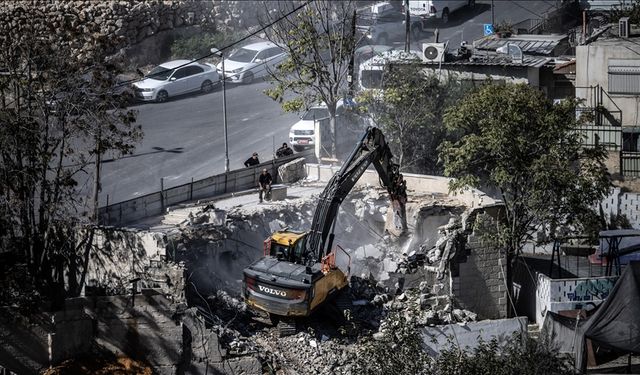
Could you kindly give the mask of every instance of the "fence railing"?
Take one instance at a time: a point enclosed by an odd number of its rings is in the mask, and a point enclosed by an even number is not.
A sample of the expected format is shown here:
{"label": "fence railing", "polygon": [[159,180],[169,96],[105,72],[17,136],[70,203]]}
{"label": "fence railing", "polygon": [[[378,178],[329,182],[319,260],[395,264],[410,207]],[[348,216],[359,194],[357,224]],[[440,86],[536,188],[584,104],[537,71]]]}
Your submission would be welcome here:
{"label": "fence railing", "polygon": [[209,198],[229,193],[250,189],[256,187],[260,172],[263,168],[267,168],[273,177],[276,184],[278,178],[277,171],[280,166],[301,157],[309,158],[314,156],[312,150],[290,156],[276,159],[252,167],[235,170],[177,186],[169,188],[132,199],[99,208],[98,216],[99,225],[121,226],[147,217],[159,215],[169,206],[200,199]]}
{"label": "fence railing", "polygon": [[605,147],[605,149],[612,151],[617,151],[622,149],[622,132],[620,126],[600,125],[602,126],[582,125],[576,128],[576,131],[584,135],[583,144],[586,147],[594,147],[597,145],[601,145]]}
{"label": "fence railing", "polygon": [[640,152],[630,152],[623,151],[621,154],[621,172],[624,177],[640,177]]}

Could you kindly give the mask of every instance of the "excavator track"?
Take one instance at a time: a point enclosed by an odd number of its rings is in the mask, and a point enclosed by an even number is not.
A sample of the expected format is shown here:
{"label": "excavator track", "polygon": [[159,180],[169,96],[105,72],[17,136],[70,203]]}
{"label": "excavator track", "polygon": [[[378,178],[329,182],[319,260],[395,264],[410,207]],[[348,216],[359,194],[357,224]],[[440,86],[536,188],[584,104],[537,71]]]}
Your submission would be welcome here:
{"label": "excavator track", "polygon": [[351,314],[353,307],[352,299],[351,297],[350,288],[347,286],[341,290],[336,297],[333,302],[335,306],[341,315],[343,319],[347,321],[351,321]]}
{"label": "excavator track", "polygon": [[295,334],[297,329],[296,325],[296,321],[292,319],[282,319],[278,322],[277,326],[279,337],[283,337],[290,336]]}

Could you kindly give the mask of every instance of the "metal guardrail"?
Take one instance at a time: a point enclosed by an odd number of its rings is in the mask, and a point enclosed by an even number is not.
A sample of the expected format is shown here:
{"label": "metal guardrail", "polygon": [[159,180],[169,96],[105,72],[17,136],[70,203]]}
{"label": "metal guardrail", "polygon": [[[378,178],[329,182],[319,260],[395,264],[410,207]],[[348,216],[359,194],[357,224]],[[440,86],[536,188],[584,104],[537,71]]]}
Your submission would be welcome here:
{"label": "metal guardrail", "polygon": [[624,177],[640,177],[640,152],[630,152],[623,151],[621,154],[621,172]]}
{"label": "metal guardrail", "polygon": [[98,225],[119,226],[149,217],[162,214],[166,208],[170,206],[195,200],[209,198],[256,187],[261,168],[268,168],[276,183],[278,179],[277,171],[280,166],[301,157],[307,159],[314,158],[313,149],[304,152],[262,163],[253,167],[239,169],[209,177],[156,192],[99,208],[98,217]]}

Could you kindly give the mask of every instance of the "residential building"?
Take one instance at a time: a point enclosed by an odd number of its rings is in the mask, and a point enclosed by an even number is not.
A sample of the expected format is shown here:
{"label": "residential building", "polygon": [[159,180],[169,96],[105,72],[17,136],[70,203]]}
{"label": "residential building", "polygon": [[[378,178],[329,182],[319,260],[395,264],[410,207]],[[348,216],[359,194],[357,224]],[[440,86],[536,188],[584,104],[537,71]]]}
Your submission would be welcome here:
{"label": "residential building", "polygon": [[587,114],[588,123],[582,128],[587,136],[587,144],[603,143],[610,153],[608,164],[609,171],[616,177],[627,179],[640,176],[640,35],[631,35],[627,38],[619,37],[616,29],[614,33],[606,33],[591,43],[576,47],[576,62],[575,73],[576,97],[585,101],[578,114]]}

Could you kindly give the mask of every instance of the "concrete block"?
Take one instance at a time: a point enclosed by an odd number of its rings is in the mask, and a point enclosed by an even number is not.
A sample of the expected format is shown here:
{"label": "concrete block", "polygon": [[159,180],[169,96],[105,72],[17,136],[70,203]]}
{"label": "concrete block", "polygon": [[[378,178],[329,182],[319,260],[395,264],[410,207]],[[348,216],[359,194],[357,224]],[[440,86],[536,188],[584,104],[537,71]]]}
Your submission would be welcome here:
{"label": "concrete block", "polygon": [[298,158],[279,167],[278,169],[278,173],[281,182],[286,183],[293,183],[303,179],[307,176],[306,169],[306,163],[304,158]]}
{"label": "concrete block", "polygon": [[271,200],[274,201],[278,201],[286,199],[287,195],[287,187],[283,185],[273,185],[272,187],[271,196]]}

